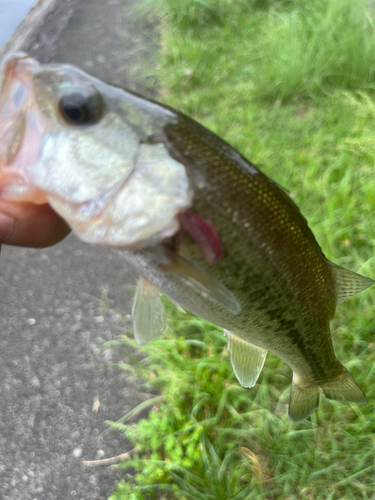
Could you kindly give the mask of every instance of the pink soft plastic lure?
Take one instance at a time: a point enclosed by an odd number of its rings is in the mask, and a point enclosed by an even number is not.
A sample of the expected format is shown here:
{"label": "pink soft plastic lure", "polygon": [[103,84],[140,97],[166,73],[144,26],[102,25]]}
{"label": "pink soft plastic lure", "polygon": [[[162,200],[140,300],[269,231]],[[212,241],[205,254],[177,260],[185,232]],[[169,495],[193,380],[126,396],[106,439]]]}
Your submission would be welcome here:
{"label": "pink soft plastic lure", "polygon": [[213,266],[217,264],[224,256],[224,248],[219,234],[212,222],[195,213],[193,210],[190,209],[179,215],[179,219],[182,229],[188,233],[198,245],[201,250],[208,265]]}

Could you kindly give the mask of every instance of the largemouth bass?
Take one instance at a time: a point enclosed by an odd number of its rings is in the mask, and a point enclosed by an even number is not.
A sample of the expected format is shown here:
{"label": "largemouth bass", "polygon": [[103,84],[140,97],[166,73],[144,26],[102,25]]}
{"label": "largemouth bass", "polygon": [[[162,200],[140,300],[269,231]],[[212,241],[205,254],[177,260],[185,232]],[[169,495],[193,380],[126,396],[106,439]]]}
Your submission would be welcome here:
{"label": "largemouth bass", "polygon": [[128,91],[112,87],[69,65],[42,65],[25,54],[17,53],[5,57],[0,70],[0,198],[50,204],[69,224],[77,235],[86,242],[116,247],[140,275],[133,310],[135,336],[140,345],[165,332],[167,321],[160,297],[161,292],[192,312],[226,330],[233,368],[240,383],[247,388],[255,385],[268,350],[292,367],[293,377],[288,414],[294,422],[306,418],[317,408],[321,391],[330,399],[366,403],[366,398],[350,374],[335,358],[329,324],[339,303],[373,284],[372,280],[337,266],[327,260],[298,208],[286,192],[220,138],[193,120],[177,111]]}

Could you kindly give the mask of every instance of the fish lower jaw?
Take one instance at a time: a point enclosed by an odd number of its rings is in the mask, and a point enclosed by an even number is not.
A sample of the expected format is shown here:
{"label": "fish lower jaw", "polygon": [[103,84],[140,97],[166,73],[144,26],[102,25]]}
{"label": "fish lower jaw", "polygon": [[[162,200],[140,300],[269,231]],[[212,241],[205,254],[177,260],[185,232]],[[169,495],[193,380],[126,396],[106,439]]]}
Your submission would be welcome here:
{"label": "fish lower jaw", "polygon": [[100,216],[93,220],[85,222],[78,222],[71,218],[66,217],[59,211],[60,214],[65,218],[75,234],[84,241],[90,243],[108,246],[119,250],[138,251],[147,248],[155,248],[161,245],[167,239],[174,235],[179,230],[178,221],[174,218],[167,224],[156,228],[152,226],[142,227],[131,226],[127,220],[123,225],[122,223],[112,225]]}

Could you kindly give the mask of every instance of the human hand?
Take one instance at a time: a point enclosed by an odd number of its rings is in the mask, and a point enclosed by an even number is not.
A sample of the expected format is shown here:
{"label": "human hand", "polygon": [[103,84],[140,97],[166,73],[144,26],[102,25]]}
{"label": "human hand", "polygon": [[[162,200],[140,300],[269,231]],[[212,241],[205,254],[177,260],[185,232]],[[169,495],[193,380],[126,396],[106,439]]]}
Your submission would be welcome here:
{"label": "human hand", "polygon": [[47,204],[38,205],[27,202],[9,202],[5,200],[0,200],[0,243],[11,245],[27,247],[40,248],[51,246],[57,243],[66,237],[70,233],[70,228],[62,218]]}

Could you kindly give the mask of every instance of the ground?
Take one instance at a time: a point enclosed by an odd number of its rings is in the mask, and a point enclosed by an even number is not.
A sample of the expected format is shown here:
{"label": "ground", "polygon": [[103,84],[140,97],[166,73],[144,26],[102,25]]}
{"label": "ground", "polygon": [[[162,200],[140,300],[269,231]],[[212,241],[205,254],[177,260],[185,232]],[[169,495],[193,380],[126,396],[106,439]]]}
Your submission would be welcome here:
{"label": "ground", "polygon": [[[87,500],[106,499],[121,473],[105,467],[93,468],[83,466],[81,461],[111,457],[127,451],[130,446],[121,435],[105,432],[104,420],[117,420],[138,403],[137,381],[111,368],[109,364],[115,354],[110,351],[98,356],[98,351],[102,344],[118,335],[118,326],[126,324],[121,317],[130,314],[131,287],[136,278],[121,257],[111,250],[85,244],[71,235],[61,244],[46,250],[19,249],[3,246],[0,265],[0,500],[62,500],[68,498]],[[132,14],[132,2],[125,0],[47,0],[40,2],[5,49],[25,51],[44,62],[67,62],[72,63],[107,81],[140,91],[145,91],[139,80],[140,69],[151,63],[155,44],[153,27]]]}

